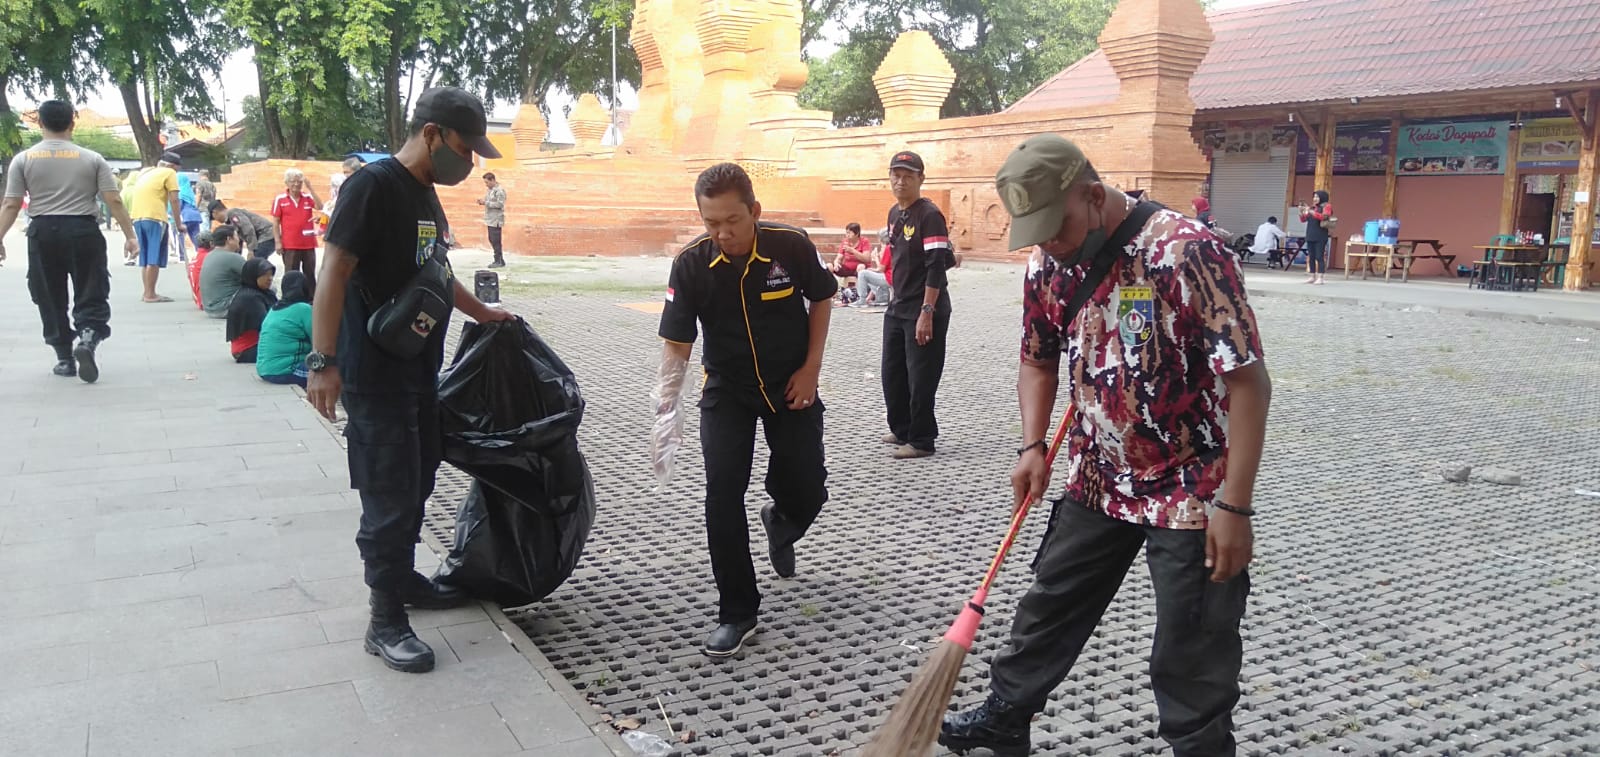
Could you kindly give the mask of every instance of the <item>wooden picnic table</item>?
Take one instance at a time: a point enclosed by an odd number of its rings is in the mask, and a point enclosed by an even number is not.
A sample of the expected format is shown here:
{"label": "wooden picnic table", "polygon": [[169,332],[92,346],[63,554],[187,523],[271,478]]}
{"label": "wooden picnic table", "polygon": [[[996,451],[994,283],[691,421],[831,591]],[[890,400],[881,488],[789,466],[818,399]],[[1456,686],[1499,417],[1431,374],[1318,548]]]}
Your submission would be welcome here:
{"label": "wooden picnic table", "polygon": [[[1440,259],[1446,275],[1455,275],[1452,266],[1456,256],[1444,254],[1442,250],[1444,245],[1440,239],[1402,239],[1398,241],[1397,246],[1407,246],[1410,250],[1412,260],[1419,259]],[[1426,246],[1432,249],[1432,254],[1420,254],[1416,249],[1421,246]]]}
{"label": "wooden picnic table", "polygon": [[1474,249],[1485,250],[1484,258],[1473,263],[1474,272],[1468,287],[1476,286],[1486,289],[1518,291],[1526,286],[1536,292],[1544,268],[1553,264],[1548,261],[1547,247],[1542,245],[1510,244],[1491,244],[1487,245],[1475,245]]}
{"label": "wooden picnic table", "polygon": [[1377,275],[1377,266],[1381,263],[1385,281],[1390,280],[1391,271],[1397,258],[1401,259],[1402,281],[1407,281],[1410,268],[1411,248],[1398,245],[1365,242],[1361,237],[1352,237],[1347,240],[1344,253],[1344,268],[1346,280],[1350,277],[1353,262],[1360,268],[1362,281],[1366,279],[1369,273]]}

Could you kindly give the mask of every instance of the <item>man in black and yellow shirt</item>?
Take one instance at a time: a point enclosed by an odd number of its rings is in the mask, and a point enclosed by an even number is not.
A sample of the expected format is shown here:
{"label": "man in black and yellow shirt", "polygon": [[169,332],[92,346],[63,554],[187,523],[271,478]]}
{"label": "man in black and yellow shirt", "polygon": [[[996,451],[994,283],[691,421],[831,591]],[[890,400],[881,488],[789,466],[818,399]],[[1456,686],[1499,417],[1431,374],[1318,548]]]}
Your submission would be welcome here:
{"label": "man in black and yellow shirt", "polygon": [[[703,648],[712,657],[732,657],[755,630],[760,598],[750,554],[745,499],[751,473],[756,421],[761,420],[771,453],[765,485],[774,502],[761,510],[773,569],[783,578],[795,575],[794,543],[804,535],[828,498],[823,453],[823,406],[816,391],[837,281],[822,265],[814,244],[801,229],[762,221],[749,176],[737,165],[726,163],[707,168],[696,181],[696,200],[708,232],[680,252],[671,271],[659,333],[666,342],[661,370],[662,398],[679,397],[698,322],[705,332],[703,358],[706,380],[700,407],[700,432],[707,479],[706,524],[713,572],[720,594],[718,623]],[[658,406],[658,415],[679,412],[670,399]]]}

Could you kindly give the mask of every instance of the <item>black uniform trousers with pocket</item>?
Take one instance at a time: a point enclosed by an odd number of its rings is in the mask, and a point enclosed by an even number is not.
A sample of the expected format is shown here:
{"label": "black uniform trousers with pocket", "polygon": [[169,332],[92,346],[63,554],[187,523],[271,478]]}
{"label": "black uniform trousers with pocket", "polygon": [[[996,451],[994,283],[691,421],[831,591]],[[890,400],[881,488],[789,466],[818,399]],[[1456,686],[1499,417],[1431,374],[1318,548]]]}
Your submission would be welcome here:
{"label": "black uniform trousers with pocket", "polygon": [[[109,277],[105,237],[93,216],[40,216],[32,219],[26,232],[28,239],[28,287],[41,319],[44,341],[53,346],[59,359],[70,358],[73,343],[83,329],[91,329],[99,339],[110,337]],[[69,280],[71,284],[70,300],[68,290]]]}
{"label": "black uniform trousers with pocket", "polygon": [[931,340],[923,346],[916,342],[916,318],[907,319],[885,313],[881,357],[881,380],[886,403],[889,429],[901,442],[923,450],[934,450],[938,431],[934,405],[944,366],[950,313],[934,313]]}
{"label": "black uniform trousers with pocket", "polygon": [[753,399],[709,388],[700,403],[700,434],[706,474],[705,522],[713,572],[720,596],[718,623],[740,623],[757,617],[761,600],[750,550],[746,497],[753,466],[756,421],[761,421],[770,453],[764,487],[775,503],[774,529],[779,546],[797,543],[814,522],[828,498],[823,445],[823,403],[819,400],[803,410],[793,411],[780,404],[774,413],[756,395]]}
{"label": "black uniform trousers with pocket", "polygon": [[1156,624],[1150,659],[1150,676],[1159,715],[1158,734],[1171,745],[1176,757],[1211,757],[1236,754],[1231,715],[1238,698],[1242,651],[1239,627],[1251,585],[1245,571],[1225,583],[1213,583],[1204,565],[1205,531],[1148,527],[1116,519],[1072,501],[1057,502],[1035,564],[1035,581],[1017,606],[1009,646],[995,656],[991,670],[991,691],[1004,701],[1031,711],[1042,710],[1051,691],[1065,679],[1143,545],[1156,599]]}
{"label": "black uniform trousers with pocket", "polygon": [[397,592],[414,571],[415,544],[419,543],[425,504],[434,489],[437,470],[443,455],[437,395],[429,394],[397,394],[358,393],[346,391],[340,397],[349,418],[344,432],[348,442],[348,462],[352,488],[359,491],[362,511],[356,542],[365,567],[365,583],[375,591]]}

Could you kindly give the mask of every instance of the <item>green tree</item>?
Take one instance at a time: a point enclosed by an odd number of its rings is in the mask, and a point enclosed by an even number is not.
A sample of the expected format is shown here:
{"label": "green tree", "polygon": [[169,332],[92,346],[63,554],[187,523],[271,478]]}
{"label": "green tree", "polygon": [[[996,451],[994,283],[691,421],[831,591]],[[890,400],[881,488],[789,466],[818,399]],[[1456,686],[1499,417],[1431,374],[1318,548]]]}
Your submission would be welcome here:
{"label": "green tree", "polygon": [[[847,4],[834,12],[842,16],[861,19],[842,47],[826,59],[811,61],[812,80],[801,94],[806,106],[833,111],[840,126],[879,122],[883,113],[870,80],[888,47],[901,32],[916,29],[928,31],[945,52],[958,79],[941,112],[946,118],[999,112],[1054,74],[1095,49],[1096,39],[1113,9],[1114,0],[890,0]],[[863,92],[873,92],[870,104],[864,102]]]}
{"label": "green tree", "polygon": [[416,87],[416,74],[425,69],[423,88],[430,84],[438,71],[447,71],[459,64],[453,59],[464,54],[461,49],[472,7],[445,0],[412,0],[408,2],[387,2],[383,0],[345,0],[341,13],[342,24],[338,31],[339,49],[342,56],[355,62],[361,71],[374,77],[380,86],[385,141],[394,150],[406,139],[406,117],[413,96],[421,91]]}
{"label": "green tree", "polygon": [[19,115],[12,110],[8,93],[15,91],[31,99],[50,97],[70,98],[71,93],[85,91],[91,83],[91,71],[85,47],[75,41],[84,36],[81,12],[75,4],[48,0],[0,0],[0,182],[11,157],[20,149],[30,143],[23,131]]}
{"label": "green tree", "polygon": [[482,92],[488,102],[513,102],[538,105],[549,114],[544,100],[553,87],[574,94],[595,92],[614,103],[616,94],[611,92],[611,28],[616,26],[618,79],[638,86],[640,66],[628,43],[633,0],[476,0],[469,6],[472,21],[460,51],[459,79]]}
{"label": "green tree", "polygon": [[[137,146],[130,140],[115,135],[103,128],[79,128],[74,130],[73,137],[74,143],[94,151],[107,159],[128,160],[137,160],[141,157]],[[43,138],[42,133],[36,130],[28,130],[24,136],[24,144],[32,144]]]}
{"label": "green tree", "polygon": [[242,31],[253,46],[261,99],[256,103],[261,119],[259,132],[271,157],[302,158],[309,154],[312,131],[319,122],[348,116],[346,102],[350,87],[349,67],[340,57],[336,29],[342,5],[331,0],[298,0],[289,4],[269,0],[225,0],[224,11],[229,23]]}
{"label": "green tree", "polygon": [[209,92],[223,56],[232,49],[230,30],[224,25],[219,9],[208,0],[79,0],[85,14],[83,43],[89,48],[99,74],[118,89],[143,161],[150,165],[158,159],[162,149],[159,136],[168,119],[197,119],[215,117],[216,109]]}

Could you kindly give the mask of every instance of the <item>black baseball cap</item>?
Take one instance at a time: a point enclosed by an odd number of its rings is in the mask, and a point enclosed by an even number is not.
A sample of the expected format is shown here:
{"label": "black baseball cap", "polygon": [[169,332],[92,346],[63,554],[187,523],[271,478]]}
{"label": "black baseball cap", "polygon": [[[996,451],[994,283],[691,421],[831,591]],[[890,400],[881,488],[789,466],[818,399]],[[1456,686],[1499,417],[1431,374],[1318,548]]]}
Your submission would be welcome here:
{"label": "black baseball cap", "polygon": [[892,159],[890,165],[890,170],[897,168],[904,168],[914,170],[920,173],[924,172],[924,164],[922,159],[918,154],[908,151],[899,151]]}
{"label": "black baseball cap", "polygon": [[160,158],[160,162],[166,163],[176,167],[181,167],[182,163],[182,157],[178,153],[169,151],[162,154]]}
{"label": "black baseball cap", "polygon": [[500,158],[501,154],[486,137],[486,118],[483,104],[478,97],[460,88],[444,86],[431,88],[419,95],[413,116],[415,120],[431,123],[451,130],[460,135],[474,153],[487,158]]}

